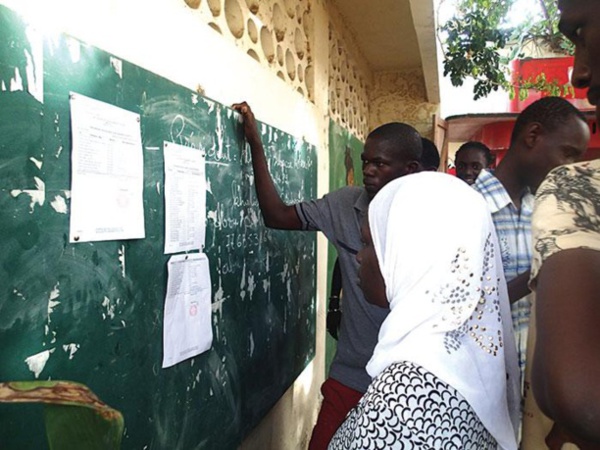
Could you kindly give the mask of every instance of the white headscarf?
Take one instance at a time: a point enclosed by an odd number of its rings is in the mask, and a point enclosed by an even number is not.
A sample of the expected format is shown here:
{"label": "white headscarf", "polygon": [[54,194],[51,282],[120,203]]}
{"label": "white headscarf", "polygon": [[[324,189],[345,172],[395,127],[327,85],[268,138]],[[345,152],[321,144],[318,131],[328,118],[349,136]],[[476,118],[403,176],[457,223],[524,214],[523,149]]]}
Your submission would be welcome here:
{"label": "white headscarf", "polygon": [[515,433],[519,418],[519,376],[510,310],[500,253],[493,224],[484,199],[464,182],[447,174],[427,172],[396,179],[385,186],[370,203],[369,224],[391,311],[381,328],[377,345],[366,369],[373,378],[395,362],[410,361],[421,366],[457,390],[466,400],[502,449],[512,450],[517,448]]}

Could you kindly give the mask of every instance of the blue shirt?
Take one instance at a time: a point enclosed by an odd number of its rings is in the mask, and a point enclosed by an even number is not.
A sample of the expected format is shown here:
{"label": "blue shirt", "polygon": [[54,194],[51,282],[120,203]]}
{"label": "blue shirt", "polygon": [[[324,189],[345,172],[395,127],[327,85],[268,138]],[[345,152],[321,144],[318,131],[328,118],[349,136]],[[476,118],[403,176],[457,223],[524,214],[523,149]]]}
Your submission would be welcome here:
{"label": "blue shirt", "polygon": [[[515,206],[503,185],[495,176],[493,171],[482,170],[472,187],[482,194],[488,205],[495,227],[502,255],[502,260],[505,277],[508,282],[531,268],[532,258],[532,244],[531,221],[534,203],[534,196],[528,192],[521,198],[521,205],[520,210]],[[526,358],[526,349],[531,303],[528,295],[511,305],[512,318],[519,359],[519,364],[521,371],[521,381],[523,381]]]}

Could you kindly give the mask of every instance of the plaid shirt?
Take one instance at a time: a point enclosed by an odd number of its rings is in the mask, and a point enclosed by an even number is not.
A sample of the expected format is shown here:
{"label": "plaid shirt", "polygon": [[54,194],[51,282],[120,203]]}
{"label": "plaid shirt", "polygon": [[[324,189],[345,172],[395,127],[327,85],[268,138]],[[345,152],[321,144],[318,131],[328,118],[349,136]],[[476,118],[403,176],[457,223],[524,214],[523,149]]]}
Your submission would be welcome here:
{"label": "plaid shirt", "polygon": [[[521,200],[521,210],[517,209],[501,182],[494,176],[493,171],[482,170],[472,187],[484,196],[493,219],[502,255],[503,268],[507,282],[530,269],[532,260],[531,220],[534,203],[534,196],[530,193],[525,194]],[[510,305],[511,309],[516,342],[519,358],[519,364],[521,371],[521,387],[523,383],[526,355],[526,348],[531,304],[529,295]]]}

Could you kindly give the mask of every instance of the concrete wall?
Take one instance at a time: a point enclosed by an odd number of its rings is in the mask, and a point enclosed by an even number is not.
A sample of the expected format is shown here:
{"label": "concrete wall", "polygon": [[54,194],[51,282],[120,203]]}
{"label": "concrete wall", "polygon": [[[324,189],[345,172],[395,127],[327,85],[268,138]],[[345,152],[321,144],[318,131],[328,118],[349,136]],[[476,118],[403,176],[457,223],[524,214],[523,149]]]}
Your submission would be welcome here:
{"label": "concrete wall", "polygon": [[398,121],[407,123],[413,126],[425,137],[432,138],[433,130],[433,115],[439,111],[439,105],[428,102],[426,94],[424,78],[421,69],[389,72],[378,72],[374,74],[373,85],[369,92],[370,112],[370,130],[387,122]]}

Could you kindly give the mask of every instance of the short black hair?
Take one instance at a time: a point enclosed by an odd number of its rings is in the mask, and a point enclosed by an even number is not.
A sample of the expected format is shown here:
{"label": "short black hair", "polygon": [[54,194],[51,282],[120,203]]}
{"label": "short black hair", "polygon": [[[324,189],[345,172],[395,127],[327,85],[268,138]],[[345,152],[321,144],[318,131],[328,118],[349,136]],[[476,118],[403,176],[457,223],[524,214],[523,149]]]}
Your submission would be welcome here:
{"label": "short black hair", "polygon": [[483,143],[478,141],[468,141],[460,146],[455,155],[455,161],[459,155],[462,151],[466,151],[470,149],[475,149],[481,152],[487,162],[488,167],[493,163],[495,159],[491,152],[489,147]]}
{"label": "short black hair", "polygon": [[430,169],[434,168],[437,170],[440,164],[440,157],[439,152],[435,144],[430,140],[426,138],[422,137],[422,155],[421,162],[422,166],[426,169]]}
{"label": "short black hair", "polygon": [[393,147],[399,150],[403,159],[421,161],[423,150],[423,146],[420,135],[416,129],[408,124],[397,122],[391,122],[378,127],[369,133],[366,139],[375,139],[389,143]]}
{"label": "short black hair", "polygon": [[532,123],[538,123],[545,129],[550,130],[554,129],[567,122],[571,117],[575,117],[587,123],[585,116],[575,107],[569,102],[563,98],[559,97],[548,96],[540,99],[531,104],[520,113],[515,123],[511,137],[510,145],[513,145],[527,126]]}

